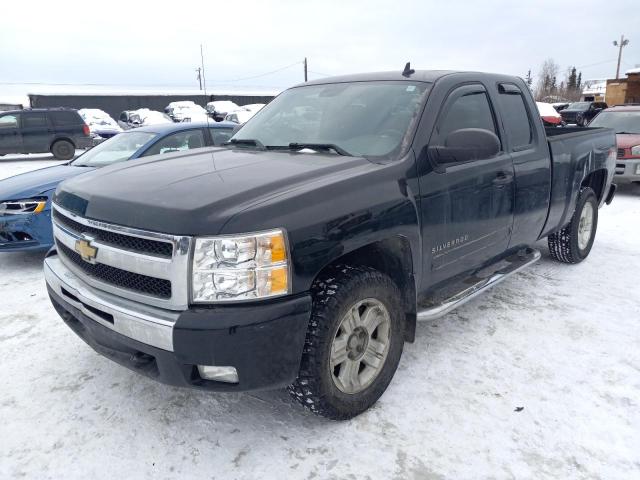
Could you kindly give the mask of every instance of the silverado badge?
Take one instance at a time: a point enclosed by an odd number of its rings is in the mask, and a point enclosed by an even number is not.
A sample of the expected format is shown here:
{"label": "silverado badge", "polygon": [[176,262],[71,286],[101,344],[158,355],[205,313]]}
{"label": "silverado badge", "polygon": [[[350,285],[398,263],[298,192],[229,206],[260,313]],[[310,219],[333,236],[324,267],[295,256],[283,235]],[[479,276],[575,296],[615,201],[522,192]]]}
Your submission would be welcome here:
{"label": "silverado badge", "polygon": [[75,244],[75,251],[80,255],[83,260],[94,265],[98,250],[98,249],[92,246],[91,245],[91,239],[78,239]]}

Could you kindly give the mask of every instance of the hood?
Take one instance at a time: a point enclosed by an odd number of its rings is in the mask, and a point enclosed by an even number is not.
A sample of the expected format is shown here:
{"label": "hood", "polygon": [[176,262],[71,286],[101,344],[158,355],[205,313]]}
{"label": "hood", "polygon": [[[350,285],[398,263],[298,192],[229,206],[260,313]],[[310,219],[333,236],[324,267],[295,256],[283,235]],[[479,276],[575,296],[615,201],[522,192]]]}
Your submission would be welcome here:
{"label": "hood", "polygon": [[58,165],[21,174],[1,180],[0,181],[0,201],[24,199],[43,194],[55,188],[61,181],[93,170],[91,167],[76,167],[69,165]]}
{"label": "hood", "polygon": [[100,221],[153,231],[182,235],[217,234],[232,216],[255,205],[299,188],[312,189],[314,184],[333,177],[343,179],[351,175],[358,175],[377,166],[364,158],[312,153],[236,150],[212,148],[196,153],[181,153],[167,154],[133,162],[125,162],[100,169],[64,183],[57,190],[53,201],[77,214]]}
{"label": "hood", "polygon": [[640,134],[617,134],[616,137],[617,143],[617,147],[626,149],[640,144]]}

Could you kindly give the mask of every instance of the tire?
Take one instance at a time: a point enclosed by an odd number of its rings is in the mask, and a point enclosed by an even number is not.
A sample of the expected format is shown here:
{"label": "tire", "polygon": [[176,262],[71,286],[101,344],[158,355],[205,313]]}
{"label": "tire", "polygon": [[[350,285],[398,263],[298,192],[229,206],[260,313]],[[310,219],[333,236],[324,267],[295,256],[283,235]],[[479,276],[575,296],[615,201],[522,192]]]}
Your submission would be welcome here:
{"label": "tire", "polygon": [[63,160],[68,160],[72,159],[75,153],[75,146],[70,142],[66,140],[59,140],[54,142],[51,148],[51,152],[56,159]]}
{"label": "tire", "polygon": [[575,211],[570,222],[559,231],[548,236],[548,244],[550,253],[553,258],[563,263],[576,264],[581,262],[589,255],[595,239],[598,221],[598,201],[594,192],[591,188],[583,187],[580,191],[578,197]]}
{"label": "tire", "polygon": [[583,117],[580,124],[583,127],[587,127],[589,120],[585,117]]}
{"label": "tire", "polygon": [[[387,388],[398,366],[404,343],[404,311],[401,305],[401,294],[394,282],[386,275],[370,267],[338,265],[316,280],[312,287],[313,305],[298,377],[288,389],[293,398],[316,414],[335,420],[344,420],[357,416],[373,405]],[[376,325],[371,330],[358,324],[358,319],[363,320],[362,325]],[[346,316],[350,311],[359,313],[353,316]]]}

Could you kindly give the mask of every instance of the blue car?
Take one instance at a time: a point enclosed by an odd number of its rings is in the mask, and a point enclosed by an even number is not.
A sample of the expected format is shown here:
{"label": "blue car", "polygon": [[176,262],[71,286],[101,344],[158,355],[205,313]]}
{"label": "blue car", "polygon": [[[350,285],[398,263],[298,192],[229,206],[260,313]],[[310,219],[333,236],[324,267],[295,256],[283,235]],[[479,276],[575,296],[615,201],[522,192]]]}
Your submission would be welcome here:
{"label": "blue car", "polygon": [[113,163],[176,151],[220,145],[228,141],[237,125],[231,122],[187,123],[165,124],[143,127],[123,132],[94,147],[67,164],[54,166],[14,176],[0,181],[0,251],[18,251],[48,249],[53,245],[50,206],[50,199],[58,184],[64,180]]}

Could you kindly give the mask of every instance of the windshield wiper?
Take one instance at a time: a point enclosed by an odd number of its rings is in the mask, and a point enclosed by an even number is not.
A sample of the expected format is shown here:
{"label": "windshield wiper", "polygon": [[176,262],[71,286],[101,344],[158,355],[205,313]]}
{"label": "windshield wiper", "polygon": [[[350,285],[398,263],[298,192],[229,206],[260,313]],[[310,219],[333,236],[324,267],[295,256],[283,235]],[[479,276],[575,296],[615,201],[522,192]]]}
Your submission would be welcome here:
{"label": "windshield wiper", "polygon": [[351,154],[339,146],[334,144],[326,143],[289,143],[288,148],[291,150],[300,150],[304,149],[319,150],[326,150],[324,151],[333,150],[338,154],[344,156],[352,156]]}
{"label": "windshield wiper", "polygon": [[622,131],[618,131],[620,132],[616,132],[616,134],[638,134],[638,132],[632,132]]}
{"label": "windshield wiper", "polygon": [[222,145],[238,145],[240,146],[245,145],[250,146],[254,146],[262,150],[265,150],[265,146],[259,140],[255,139],[237,139],[233,138],[227,142],[226,142]]}

